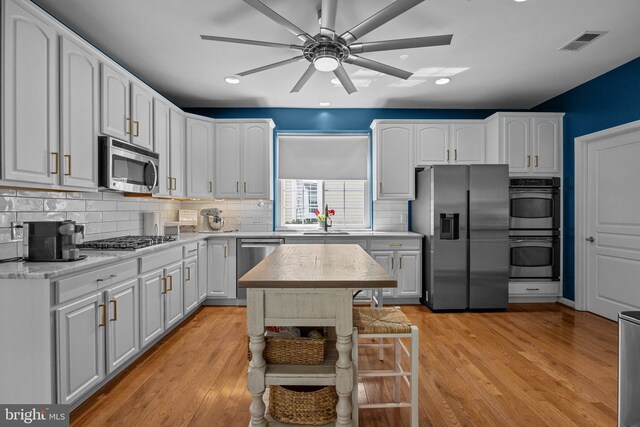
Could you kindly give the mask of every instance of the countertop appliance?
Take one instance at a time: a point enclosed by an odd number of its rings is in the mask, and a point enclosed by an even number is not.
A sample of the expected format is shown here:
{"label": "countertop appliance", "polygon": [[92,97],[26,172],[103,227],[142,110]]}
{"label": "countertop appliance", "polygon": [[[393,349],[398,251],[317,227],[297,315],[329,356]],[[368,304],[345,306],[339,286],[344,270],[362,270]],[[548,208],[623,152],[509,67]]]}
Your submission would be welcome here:
{"label": "countertop appliance", "polygon": [[200,213],[203,218],[203,231],[219,231],[224,227],[225,221],[223,217],[221,216],[222,210],[215,208],[211,208],[207,209],[202,209]]}
{"label": "countertop appliance", "polygon": [[537,230],[544,229],[560,229],[560,177],[512,177],[509,181],[510,213],[510,221],[509,228],[513,230],[533,229]]}
{"label": "countertop appliance", "polygon": [[421,302],[434,310],[495,309],[506,309],[508,304],[509,260],[509,190],[508,165],[435,165],[416,173],[416,200],[412,202],[412,230],[425,235],[426,240],[423,252],[423,286]]}
{"label": "countertop appliance", "polygon": [[27,232],[25,238],[28,239],[28,244],[26,260],[30,262],[50,262],[73,261],[86,258],[86,256],[80,255],[78,248],[84,239],[84,225],[78,225],[73,221],[68,220],[66,221],[42,221],[24,222],[27,228]]}
{"label": "countertop appliance", "polygon": [[160,231],[162,230],[160,213],[156,212],[145,212],[143,219],[143,231],[145,235],[152,236],[157,236],[161,234]]}
{"label": "countertop appliance", "polygon": [[635,426],[640,426],[640,392],[640,311],[627,311],[619,313],[619,356],[618,383],[619,387],[618,400],[618,426],[624,427]]}
{"label": "countertop appliance", "polygon": [[158,180],[159,154],[126,142],[105,136],[99,136],[99,185],[104,188],[116,191],[149,194],[158,193]]}
{"label": "countertop appliance", "polygon": [[[237,261],[236,280],[238,280],[272,252],[280,245],[284,244],[285,239],[269,238],[262,239],[237,239]],[[236,287],[236,298],[239,300],[246,300],[246,289]]]}
{"label": "countertop appliance", "polygon": [[118,251],[126,250],[129,251],[173,241],[176,239],[170,236],[161,236],[153,235],[151,236],[126,236],[103,239],[95,240],[86,242],[78,247],[83,250]]}

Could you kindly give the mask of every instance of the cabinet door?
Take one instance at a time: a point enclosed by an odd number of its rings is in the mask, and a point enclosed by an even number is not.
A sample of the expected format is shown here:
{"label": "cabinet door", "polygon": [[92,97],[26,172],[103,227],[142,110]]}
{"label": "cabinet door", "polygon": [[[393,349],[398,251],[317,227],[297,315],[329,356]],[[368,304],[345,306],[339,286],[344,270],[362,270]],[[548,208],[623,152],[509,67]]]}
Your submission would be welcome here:
{"label": "cabinet door", "polygon": [[12,1],[5,1],[2,34],[3,68],[2,79],[3,93],[2,168],[2,177],[7,180],[51,184],[57,184],[61,163],[58,146],[58,70],[56,34],[54,30]]}
{"label": "cabinet door", "polygon": [[170,174],[172,181],[171,195],[174,197],[184,197],[185,193],[185,178],[184,171],[185,149],[185,117],[178,111],[171,108],[170,113]]}
{"label": "cabinet door", "polygon": [[213,144],[214,126],[210,121],[186,118],[186,146],[187,158],[186,167],[187,189],[186,197],[199,198],[213,198],[213,181],[212,177],[213,161],[210,154],[213,153]]}
{"label": "cabinet door", "polygon": [[256,123],[254,124],[246,123],[242,125],[242,147],[241,151],[242,165],[242,197],[252,199],[272,199],[271,191],[273,179],[271,165],[272,164],[271,147],[272,140],[270,135],[271,129],[267,123]]}
{"label": "cabinet door", "polygon": [[170,196],[173,188],[173,181],[171,176],[170,161],[171,152],[170,147],[170,111],[168,106],[158,99],[154,99],[154,142],[155,150],[159,155],[158,178],[158,184],[159,190],[156,196]]}
{"label": "cabinet door", "polygon": [[[371,251],[371,257],[383,267],[389,274],[395,278],[395,269],[396,265],[395,259],[395,255],[393,251]],[[391,297],[395,296],[396,292],[395,288],[383,288],[383,296]]]}
{"label": "cabinet door", "polygon": [[61,37],[60,42],[60,114],[62,161],[62,184],[77,187],[98,188],[98,146],[97,142],[99,115],[99,101],[98,97],[99,73],[98,61],[95,57],[68,39]]}
{"label": "cabinet door", "polygon": [[416,134],[416,166],[425,166],[437,164],[448,164],[451,158],[451,154],[449,150],[450,125],[446,124],[422,124],[416,126],[415,130]]}
{"label": "cabinet door", "polygon": [[133,125],[131,142],[148,150],[154,150],[153,143],[153,97],[146,91],[135,84],[131,84],[131,106],[133,121]]}
{"label": "cabinet door", "polygon": [[164,324],[164,296],[167,291],[166,288],[167,284],[164,278],[164,270],[159,270],[144,276],[140,280],[140,296],[141,300],[140,307],[140,329],[141,347],[144,347],[163,334],[165,329]]}
{"label": "cabinet door", "polygon": [[239,123],[218,123],[216,126],[215,149],[215,186],[217,198],[239,198],[243,189],[239,188],[243,185],[241,177],[240,164],[240,143],[241,139]]}
{"label": "cabinet door", "polygon": [[121,140],[129,142],[131,133],[133,128],[133,121],[130,114],[130,88],[128,79],[107,65],[103,63],[101,65],[101,133]]}
{"label": "cabinet door", "polygon": [[509,164],[509,172],[529,172],[531,164],[530,141],[529,117],[504,117],[503,133],[506,158]]}
{"label": "cabinet door", "polygon": [[208,296],[211,297],[224,298],[228,297],[228,281],[229,273],[228,268],[229,246],[227,240],[214,240],[209,242],[208,247],[208,264],[209,268],[208,275]]}
{"label": "cabinet door", "polygon": [[184,279],[182,262],[177,263],[169,266],[165,269],[165,276],[167,280],[167,291],[165,295],[165,329],[167,329],[182,319],[184,314],[183,307],[183,293]]}
{"label": "cabinet door", "polygon": [[483,164],[485,160],[485,124],[454,124],[452,134],[452,146],[453,150],[452,157],[453,162],[460,164]]}
{"label": "cabinet door", "polygon": [[65,306],[56,310],[57,324],[58,378],[58,404],[69,404],[73,402],[101,381],[105,376],[105,353],[104,348],[105,338],[106,310],[102,292]]}
{"label": "cabinet door", "polygon": [[384,124],[379,126],[376,143],[377,151],[377,160],[376,193],[378,199],[401,200],[414,199],[414,164],[413,125]]}
{"label": "cabinet door", "polygon": [[400,297],[419,297],[421,293],[421,264],[420,251],[398,251],[398,284],[397,295]]}
{"label": "cabinet door", "polygon": [[198,251],[198,302],[202,302],[207,296],[208,270],[208,246],[206,241],[199,242]]}
{"label": "cabinet door", "polygon": [[560,118],[542,118],[534,117],[532,121],[533,131],[533,153],[532,167],[533,172],[546,174],[559,172],[559,156],[561,140]]}
{"label": "cabinet door", "polygon": [[138,279],[134,279],[129,281],[108,289],[106,293],[107,317],[107,372],[111,373],[124,364],[139,351],[140,346],[139,335],[139,320],[140,312]]}
{"label": "cabinet door", "polygon": [[199,275],[197,258],[194,258],[184,261],[184,290],[183,294],[184,304],[184,312],[185,314],[193,310],[198,307],[199,300],[198,299],[198,283]]}

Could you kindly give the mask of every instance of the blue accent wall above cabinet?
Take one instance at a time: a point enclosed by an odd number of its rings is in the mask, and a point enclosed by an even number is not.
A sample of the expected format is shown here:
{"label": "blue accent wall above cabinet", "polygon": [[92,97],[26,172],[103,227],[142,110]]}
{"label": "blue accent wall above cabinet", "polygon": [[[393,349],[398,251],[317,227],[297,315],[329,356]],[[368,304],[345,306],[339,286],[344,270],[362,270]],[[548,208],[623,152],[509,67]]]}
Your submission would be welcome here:
{"label": "blue accent wall above cabinet", "polygon": [[563,167],[563,204],[564,210],[563,255],[563,296],[570,300],[575,300],[575,256],[574,252],[575,218],[574,184],[575,180],[574,139],[578,137],[640,119],[640,57],[539,105],[532,111],[564,112],[563,129],[564,136],[563,147],[564,162]]}

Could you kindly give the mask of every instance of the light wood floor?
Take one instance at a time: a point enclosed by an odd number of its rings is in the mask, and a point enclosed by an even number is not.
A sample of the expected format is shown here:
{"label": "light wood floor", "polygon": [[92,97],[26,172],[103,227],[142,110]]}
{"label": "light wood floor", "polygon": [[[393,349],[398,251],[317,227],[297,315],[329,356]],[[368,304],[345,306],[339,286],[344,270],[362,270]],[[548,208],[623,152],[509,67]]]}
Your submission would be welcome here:
{"label": "light wood floor", "polygon": [[[434,314],[424,307],[404,305],[403,309],[420,330],[420,426],[464,425],[469,426],[600,426],[616,425],[617,389],[617,324],[588,313],[577,312],[558,304],[511,304],[509,312],[484,313]],[[204,307],[125,372],[71,414],[72,426],[248,426],[250,397],[246,390],[246,370],[245,309],[236,307]],[[408,411],[401,409],[360,411],[360,426],[408,426]],[[360,388],[361,400],[368,397],[390,396],[389,384],[370,379]],[[376,355],[370,352],[360,364],[377,364]]]}

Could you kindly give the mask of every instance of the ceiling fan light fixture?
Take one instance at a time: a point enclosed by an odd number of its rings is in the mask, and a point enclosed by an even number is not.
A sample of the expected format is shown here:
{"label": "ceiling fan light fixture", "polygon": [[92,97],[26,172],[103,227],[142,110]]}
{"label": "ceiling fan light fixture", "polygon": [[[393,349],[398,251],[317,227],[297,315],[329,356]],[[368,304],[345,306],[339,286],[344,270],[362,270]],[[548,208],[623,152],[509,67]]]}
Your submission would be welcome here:
{"label": "ceiling fan light fixture", "polygon": [[450,83],[451,79],[447,77],[442,77],[444,78],[440,78],[435,81],[435,84],[440,85],[444,85]]}
{"label": "ceiling fan light fixture", "polygon": [[228,76],[224,79],[226,83],[233,85],[239,84],[240,82],[240,78],[241,77],[233,75],[235,76]]}
{"label": "ceiling fan light fixture", "polygon": [[331,55],[324,55],[322,56],[317,56],[313,62],[316,70],[323,72],[331,72],[337,69],[339,65],[339,62],[337,58]]}

